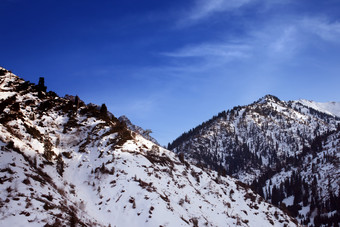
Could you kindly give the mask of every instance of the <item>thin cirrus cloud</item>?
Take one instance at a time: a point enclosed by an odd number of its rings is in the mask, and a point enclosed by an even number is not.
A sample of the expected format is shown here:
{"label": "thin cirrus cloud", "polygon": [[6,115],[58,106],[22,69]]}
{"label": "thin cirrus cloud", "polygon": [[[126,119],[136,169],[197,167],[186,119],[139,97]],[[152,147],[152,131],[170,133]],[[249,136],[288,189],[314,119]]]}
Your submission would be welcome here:
{"label": "thin cirrus cloud", "polygon": [[270,26],[261,30],[251,31],[244,37],[238,37],[237,44],[235,44],[235,40],[227,40],[221,43],[217,43],[213,41],[194,45],[188,45],[173,51],[164,53],[160,53],[165,57],[180,58],[186,60],[193,58],[201,59],[202,60],[197,62],[201,69],[205,64],[214,66],[227,64],[234,61],[244,61],[251,60],[255,57],[264,56],[272,56],[272,54],[294,54],[299,45],[299,32],[295,26],[287,25],[286,24],[280,25],[276,24],[275,29]]}
{"label": "thin cirrus cloud", "polygon": [[335,42],[339,43],[340,41],[340,22],[331,22],[326,18],[304,18],[301,22],[301,27],[307,31],[321,38],[325,41]]}
{"label": "thin cirrus cloud", "polygon": [[296,49],[296,41],[297,31],[295,26],[287,26],[287,27],[283,29],[283,31],[276,40],[273,41],[270,46],[271,47],[270,49],[274,51],[276,53],[283,53],[281,52],[291,53],[295,51]]}
{"label": "thin cirrus cloud", "polygon": [[[321,43],[331,43],[340,44],[340,22],[330,22],[330,20],[325,17],[305,17],[303,18],[297,18],[289,20],[285,23],[279,24],[271,23],[268,28],[256,33],[254,40],[257,44],[259,46],[263,45],[270,55],[275,55],[279,58],[288,57],[293,57],[301,53],[302,50],[314,48],[315,42]],[[264,44],[268,42],[268,46]]]}
{"label": "thin cirrus cloud", "polygon": [[[280,25],[271,25],[270,29],[261,32],[262,36],[261,35],[257,38],[258,42],[266,43],[270,44],[265,48],[271,56],[275,54],[277,58],[285,58],[287,57],[292,58],[295,56],[300,54],[302,50],[314,48],[314,42],[331,43],[340,43],[340,22],[329,22],[329,20],[325,18],[313,17],[306,17],[304,18],[299,18],[292,20],[287,23]],[[266,35],[266,38],[262,37]]]}
{"label": "thin cirrus cloud", "polygon": [[269,1],[249,0],[208,0],[210,1],[202,0],[195,0],[193,6],[183,14],[183,16],[178,24],[181,26],[189,26],[198,23],[203,20],[209,19],[213,15],[223,12],[235,12],[240,10],[244,7],[254,3],[258,5],[262,11],[265,11],[271,9],[276,6],[280,4],[287,4],[291,2],[291,0],[273,0]]}
{"label": "thin cirrus cloud", "polygon": [[213,15],[213,14],[228,11],[235,10],[242,7],[243,6],[254,0],[212,0],[208,1],[202,0],[197,0],[192,8],[185,12],[185,16],[180,20],[179,24],[183,26],[184,25],[189,25],[194,24]]}
{"label": "thin cirrus cloud", "polygon": [[230,59],[239,58],[244,58],[249,57],[249,52],[250,48],[248,45],[238,44],[228,44],[230,43],[222,44],[209,43],[207,44],[203,44],[193,45],[187,46],[177,50],[173,51],[174,52],[163,53],[163,55],[171,57],[177,57],[181,58],[190,57],[221,57]]}
{"label": "thin cirrus cloud", "polygon": [[160,71],[164,76],[164,74],[171,75],[171,77],[181,77],[190,78],[191,75],[195,78],[204,72],[211,73],[233,62],[238,61],[245,61],[252,57],[253,51],[253,47],[246,43],[242,44],[236,44],[233,42],[227,41],[224,43],[213,43],[215,42],[192,45],[188,45],[170,52],[160,53],[161,56],[165,57],[170,58],[167,65],[160,66],[156,67],[156,71]]}
{"label": "thin cirrus cloud", "polygon": [[269,22],[266,26],[249,29],[246,35],[237,37],[237,44],[235,44],[235,39],[220,43],[205,41],[204,43],[187,45],[179,49],[161,54],[164,56],[176,58],[187,58],[185,59],[196,58],[201,59],[206,62],[210,61],[223,64],[236,60],[250,60],[254,57],[272,57],[286,59],[287,57],[291,58],[299,54],[301,50],[311,48],[311,41],[317,37],[322,39],[325,43],[340,43],[340,22],[330,22],[325,18],[309,17],[291,19],[280,23],[276,21]]}

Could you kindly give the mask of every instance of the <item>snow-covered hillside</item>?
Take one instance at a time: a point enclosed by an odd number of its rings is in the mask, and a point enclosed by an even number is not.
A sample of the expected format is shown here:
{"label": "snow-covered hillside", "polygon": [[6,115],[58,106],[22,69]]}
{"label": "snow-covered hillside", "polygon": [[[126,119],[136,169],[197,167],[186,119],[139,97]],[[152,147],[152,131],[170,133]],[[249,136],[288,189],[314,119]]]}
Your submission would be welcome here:
{"label": "snow-covered hillside", "polygon": [[[248,184],[274,204],[279,205],[284,209],[288,208],[292,214],[305,224],[313,224],[314,218],[318,219],[323,215],[328,215],[333,224],[333,212],[340,208],[332,207],[328,205],[333,197],[339,198],[339,153],[340,145],[337,138],[340,128],[340,118],[336,115],[339,103],[320,104],[315,102],[299,101],[293,101],[285,102],[272,95],[268,95],[247,106],[238,106],[230,110],[221,112],[215,117],[184,134],[171,143],[169,148],[178,153],[183,153],[185,157],[192,161],[216,170],[223,174],[231,175]],[[316,174],[318,181],[314,181],[317,192],[311,192],[304,184],[309,184]],[[291,196],[296,197],[294,204],[282,204]],[[298,194],[306,196],[304,202],[298,198]],[[289,188],[301,188],[293,193]],[[270,182],[277,182],[277,185],[273,184],[269,187]],[[313,207],[309,209],[303,208],[308,205]],[[335,219],[340,217],[337,213]],[[280,183],[275,178],[280,178]],[[339,218],[335,223],[340,223]],[[281,182],[287,182],[281,186]]]}
{"label": "snow-covered hillside", "polygon": [[189,164],[183,158],[147,140],[136,133],[129,130],[126,125],[107,112],[103,105],[100,109],[94,106],[58,97],[54,92],[47,92],[42,79],[37,86],[25,81],[3,69],[0,69],[0,221],[0,226],[214,226],[296,226],[293,219],[274,206],[269,204],[245,185],[229,177],[222,177],[215,172]]}

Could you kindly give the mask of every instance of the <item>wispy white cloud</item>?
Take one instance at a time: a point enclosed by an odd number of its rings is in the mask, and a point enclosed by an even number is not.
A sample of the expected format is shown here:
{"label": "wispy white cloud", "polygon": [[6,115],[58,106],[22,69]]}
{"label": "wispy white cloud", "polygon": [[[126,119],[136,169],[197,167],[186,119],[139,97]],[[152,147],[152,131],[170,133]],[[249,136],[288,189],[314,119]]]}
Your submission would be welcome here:
{"label": "wispy white cloud", "polygon": [[190,44],[184,46],[161,54],[163,56],[169,57],[168,64],[164,66],[157,67],[158,74],[164,74],[178,77],[182,76],[195,78],[198,75],[212,75],[223,74],[230,69],[247,65],[255,68],[261,71],[274,71],[282,67],[287,64],[292,65],[298,62],[296,59],[303,56],[305,50],[312,49],[319,36],[325,42],[340,42],[340,23],[336,22],[330,23],[327,19],[296,17],[285,19],[280,17],[269,21],[260,27],[253,27],[241,36],[232,37],[226,32],[225,37],[219,37],[219,40],[226,40],[223,42],[219,42],[206,40],[202,43],[194,45]]}
{"label": "wispy white cloud", "polygon": [[290,25],[283,29],[283,30],[281,34],[280,34],[275,38],[273,40],[270,46],[270,49],[274,51],[275,53],[290,52],[290,53],[295,51],[297,47],[297,31],[295,26]]}
{"label": "wispy white cloud", "polygon": [[294,23],[289,22],[287,23],[276,23],[274,22],[260,29],[256,30],[250,31],[250,35],[251,39],[246,40],[249,46],[251,46],[254,50],[254,54],[253,54],[256,59],[267,59],[267,61],[271,61],[284,60],[291,58],[298,54],[306,44],[303,40],[301,33],[301,29]]}
{"label": "wispy white cloud", "polygon": [[171,52],[161,53],[159,54],[162,56],[168,57],[168,64],[160,67],[147,69],[151,71],[157,71],[161,75],[166,75],[177,78],[183,77],[188,78],[196,78],[200,75],[206,76],[217,70],[223,70],[223,68],[233,62],[238,62],[245,61],[253,56],[253,47],[245,43],[243,44],[236,44],[233,42],[227,41],[223,43],[207,43],[185,46]]}
{"label": "wispy white cloud", "polygon": [[236,44],[224,43],[220,44],[212,43],[208,43],[206,44],[190,45],[174,51],[173,52],[163,53],[163,55],[171,57],[220,57],[225,59],[226,60],[231,60],[237,58],[242,58],[249,57],[249,55],[250,47],[246,45],[240,44]]}
{"label": "wispy white cloud", "polygon": [[320,38],[325,43],[340,43],[340,22],[330,22],[326,18],[314,17],[297,17],[289,19],[286,21],[274,21],[269,23],[264,27],[257,31],[251,31],[253,39],[246,44],[253,48],[257,47],[261,47],[261,49],[257,48],[257,53],[253,54],[256,56],[261,55],[268,52],[268,56],[275,56],[276,59],[280,58],[282,59],[291,58],[301,53],[303,50],[311,48],[315,45],[315,42],[320,42]]}
{"label": "wispy white cloud", "polygon": [[324,40],[327,41],[336,42],[340,42],[340,22],[331,22],[325,18],[305,18],[301,21],[301,25],[303,29],[312,33],[318,36]]}
{"label": "wispy white cloud", "polygon": [[216,13],[224,12],[234,10],[240,8],[245,5],[254,0],[208,0],[210,1],[204,0],[196,0],[192,8],[185,12],[185,13],[181,19],[180,22],[181,25],[189,25],[194,24],[201,20],[208,18]]}
{"label": "wispy white cloud", "polygon": [[314,46],[315,42],[320,42],[320,38],[325,43],[340,43],[340,22],[330,22],[326,18],[311,17],[306,17],[304,18],[296,18],[285,22],[277,23],[270,23],[268,27],[262,30],[256,34],[253,43],[264,47],[263,51],[267,51],[269,55],[274,56],[277,58],[291,58],[301,53],[302,50],[308,49]]}
{"label": "wispy white cloud", "polygon": [[265,11],[269,10],[279,5],[292,3],[292,0],[270,0],[266,1],[256,0],[195,0],[193,6],[183,13],[178,23],[181,26],[189,26],[200,22],[201,21],[208,19],[213,16],[219,13],[226,12],[234,12],[243,8],[253,3],[258,4],[259,8],[256,10]]}
{"label": "wispy white cloud", "polygon": [[[226,39],[226,41],[217,43],[213,41],[195,45],[188,45],[171,52],[162,53],[161,55],[176,58],[181,58],[184,60],[197,59],[201,61],[196,61],[197,66],[193,67],[184,66],[185,69],[193,68],[194,71],[197,67],[207,69],[226,65],[235,61],[250,61],[267,58],[271,59],[274,55],[276,59],[290,57],[298,52],[303,44],[301,41],[300,28],[289,23],[287,24],[272,23],[266,27],[258,28],[249,31],[246,36],[236,37],[231,40]],[[182,65],[179,69],[183,69]],[[196,63],[195,62],[190,64],[192,65]]]}

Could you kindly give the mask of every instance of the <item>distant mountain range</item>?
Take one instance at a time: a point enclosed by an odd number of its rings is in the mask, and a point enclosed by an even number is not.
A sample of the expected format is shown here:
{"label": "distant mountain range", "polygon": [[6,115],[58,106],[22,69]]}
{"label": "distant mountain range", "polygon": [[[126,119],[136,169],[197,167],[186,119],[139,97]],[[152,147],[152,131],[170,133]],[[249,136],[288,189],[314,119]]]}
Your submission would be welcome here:
{"label": "distant mountain range", "polygon": [[213,169],[224,175],[228,174],[249,185],[268,201],[284,210],[286,210],[303,224],[313,226],[340,226],[340,102],[320,103],[306,100],[290,101],[283,101],[272,95],[267,95],[250,105],[234,107],[230,110],[222,112],[188,132],[184,133],[170,144],[167,148],[178,154],[183,154],[186,159],[198,165]]}
{"label": "distant mountain range", "polygon": [[[235,226],[298,226],[297,221],[285,212],[270,204],[243,183],[228,176],[221,176],[218,172],[190,164],[182,154],[177,155],[146,139],[148,134],[130,125],[126,119],[118,119],[107,111],[105,104],[100,105],[86,104],[76,96],[59,97],[53,91],[48,91],[41,77],[37,85],[24,80],[0,67],[0,226],[122,226]],[[250,171],[248,179],[256,179]],[[268,164],[274,165],[278,161],[274,160]],[[268,157],[263,154],[263,162]],[[327,129],[322,125],[319,129]]]}

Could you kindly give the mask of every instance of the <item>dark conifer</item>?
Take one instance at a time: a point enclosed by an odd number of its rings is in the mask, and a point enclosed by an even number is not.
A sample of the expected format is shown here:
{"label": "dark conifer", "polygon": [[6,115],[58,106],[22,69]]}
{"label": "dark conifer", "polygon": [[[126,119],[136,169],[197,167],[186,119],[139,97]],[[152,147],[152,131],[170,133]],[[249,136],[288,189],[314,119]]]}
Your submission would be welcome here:
{"label": "dark conifer", "polygon": [[100,109],[100,113],[102,117],[106,117],[107,115],[107,108],[105,104],[102,104]]}
{"label": "dark conifer", "polygon": [[45,83],[44,78],[45,77],[40,77],[39,80],[37,87],[38,91],[41,91],[46,92],[47,87],[46,87],[44,83]]}
{"label": "dark conifer", "polygon": [[74,103],[77,109],[78,109],[79,105],[79,97],[76,95]]}

